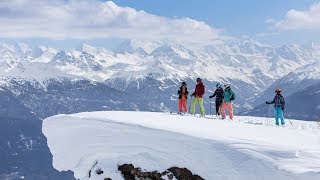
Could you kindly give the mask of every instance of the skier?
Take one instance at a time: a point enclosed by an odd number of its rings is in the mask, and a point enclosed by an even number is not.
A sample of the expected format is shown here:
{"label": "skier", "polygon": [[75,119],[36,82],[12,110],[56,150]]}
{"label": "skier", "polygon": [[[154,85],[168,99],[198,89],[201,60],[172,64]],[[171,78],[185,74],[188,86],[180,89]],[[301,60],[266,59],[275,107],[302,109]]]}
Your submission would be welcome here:
{"label": "skier", "polygon": [[194,93],[190,96],[194,96],[195,97],[192,102],[191,105],[191,114],[195,114],[195,105],[198,104],[199,104],[200,108],[201,116],[204,116],[205,114],[205,110],[203,104],[203,96],[205,92],[205,87],[201,79],[199,78],[197,78],[196,83],[197,83]]}
{"label": "skier", "polygon": [[233,113],[232,102],[235,98],[235,94],[231,89],[230,85],[228,84],[225,85],[225,86],[223,102],[221,109],[222,120],[223,119],[227,118],[226,117],[225,110],[228,109],[230,121],[231,120],[233,119]]}
{"label": "skier", "polygon": [[221,106],[223,102],[224,94],[223,87],[222,89],[222,84],[218,83],[216,85],[216,89],[213,95],[209,96],[210,99],[214,97],[216,97],[215,101],[216,109],[216,116],[219,116],[220,114]]}
{"label": "skier", "polygon": [[187,111],[187,99],[188,93],[189,93],[187,89],[187,85],[186,82],[182,82],[182,84],[180,88],[180,90],[178,90],[179,100],[178,102],[179,114],[186,113]]}
{"label": "skier", "polygon": [[271,101],[266,101],[266,104],[274,104],[274,109],[275,115],[276,125],[279,126],[279,117],[281,120],[281,124],[284,125],[285,123],[283,113],[284,108],[285,104],[285,100],[283,96],[281,94],[281,90],[280,88],[276,88],[275,92],[276,94],[273,100]]}

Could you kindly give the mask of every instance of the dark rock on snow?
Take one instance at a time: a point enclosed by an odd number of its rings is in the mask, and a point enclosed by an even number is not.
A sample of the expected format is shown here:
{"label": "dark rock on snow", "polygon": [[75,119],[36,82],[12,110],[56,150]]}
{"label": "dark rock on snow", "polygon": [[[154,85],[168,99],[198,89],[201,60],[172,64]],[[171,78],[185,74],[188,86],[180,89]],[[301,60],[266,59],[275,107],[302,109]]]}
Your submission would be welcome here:
{"label": "dark rock on snow", "polygon": [[147,172],[143,172],[140,167],[135,168],[132,164],[125,164],[117,166],[119,171],[120,171],[123,176],[125,180],[137,180],[135,179],[142,180],[165,180],[161,177],[165,176],[169,179],[186,180],[204,180],[203,178],[198,175],[193,174],[191,171],[186,168],[172,167],[168,169],[168,170],[161,173],[157,172],[158,171]]}

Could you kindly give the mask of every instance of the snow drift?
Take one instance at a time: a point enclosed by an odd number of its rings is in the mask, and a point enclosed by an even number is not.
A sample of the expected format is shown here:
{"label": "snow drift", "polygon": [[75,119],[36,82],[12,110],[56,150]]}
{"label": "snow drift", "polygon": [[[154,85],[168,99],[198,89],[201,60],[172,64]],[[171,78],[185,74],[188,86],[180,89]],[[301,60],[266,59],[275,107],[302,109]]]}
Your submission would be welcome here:
{"label": "snow drift", "polygon": [[293,127],[287,122],[287,127],[277,127],[273,125],[273,119],[250,117],[236,117],[235,121],[201,118],[190,116],[182,116],[163,113],[139,112],[95,112],[53,116],[44,120],[43,125],[43,133],[48,137],[48,144],[53,156],[53,166],[59,170],[73,170],[77,179],[89,179],[88,174],[89,170],[100,168],[105,172],[101,175],[93,174],[90,179],[103,179],[107,177],[114,179],[124,179],[117,170],[117,164],[131,163],[147,170],[155,170],[162,171],[172,166],[186,167],[195,173],[206,179],[306,179],[320,179],[320,148],[318,128],[318,123],[292,120]]}

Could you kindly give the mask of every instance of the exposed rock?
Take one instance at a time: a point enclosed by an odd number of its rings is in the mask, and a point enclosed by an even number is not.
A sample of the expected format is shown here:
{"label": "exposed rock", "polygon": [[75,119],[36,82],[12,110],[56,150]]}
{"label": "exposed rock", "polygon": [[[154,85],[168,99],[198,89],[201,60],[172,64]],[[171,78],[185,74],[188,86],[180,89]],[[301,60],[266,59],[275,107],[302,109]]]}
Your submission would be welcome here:
{"label": "exposed rock", "polygon": [[172,167],[168,169],[168,170],[161,173],[160,173],[156,171],[148,172],[143,172],[140,167],[136,168],[131,164],[125,164],[117,166],[119,171],[120,171],[123,176],[125,180],[164,180],[164,178],[171,180],[175,178],[175,179],[180,180],[204,180],[203,178],[198,175],[194,175],[191,171],[186,168]]}
{"label": "exposed rock", "polygon": [[101,168],[98,168],[98,170],[97,168],[95,172],[99,175],[103,174],[103,170],[102,172]]}
{"label": "exposed rock", "polygon": [[124,164],[119,166],[118,165],[118,169],[124,177],[125,180],[135,180],[135,175],[131,172],[134,170],[134,166],[131,164]]}
{"label": "exposed rock", "polygon": [[186,168],[172,167],[167,170],[172,173],[174,174],[172,175],[174,175],[176,179],[181,180],[204,180],[203,178],[198,175],[193,175],[193,173],[189,170]]}

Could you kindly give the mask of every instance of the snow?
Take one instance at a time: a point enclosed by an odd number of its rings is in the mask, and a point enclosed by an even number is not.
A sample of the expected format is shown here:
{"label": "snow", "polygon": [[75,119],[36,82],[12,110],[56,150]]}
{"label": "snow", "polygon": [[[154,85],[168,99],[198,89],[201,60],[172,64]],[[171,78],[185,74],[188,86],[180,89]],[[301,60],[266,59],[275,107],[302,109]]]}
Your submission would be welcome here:
{"label": "snow", "polygon": [[273,119],[254,117],[235,117],[235,121],[201,118],[189,116],[172,115],[168,113],[108,111],[89,112],[67,115],[59,115],[47,118],[43,122],[43,132],[47,137],[49,147],[53,155],[53,166],[59,170],[71,170],[75,172],[75,178],[88,179],[88,172],[91,166],[97,161],[97,165],[92,168],[100,168],[105,172],[102,177],[93,173],[92,179],[101,179],[108,177],[115,179],[123,179],[117,170],[117,164],[131,163],[144,169],[163,171],[172,166],[188,167],[193,173],[198,174],[206,179],[307,179],[320,179],[320,142],[319,125],[315,122],[291,120],[293,127],[288,121],[286,127],[277,127],[273,125]]}
{"label": "snow", "polygon": [[58,51],[52,48],[40,47],[43,51],[42,55],[36,58],[34,58],[33,62],[38,62],[49,63],[54,57]]}
{"label": "snow", "polygon": [[[120,53],[103,48],[95,47],[85,44],[74,50],[70,50],[58,51],[52,48],[43,46],[33,49],[22,43],[15,45],[0,42],[0,60],[1,70],[8,73],[2,75],[6,77],[19,77],[23,70],[30,67],[24,67],[25,61],[30,61],[30,63],[42,63],[52,72],[58,72],[54,75],[60,77],[59,70],[67,70],[67,74],[75,76],[79,78],[102,82],[118,78],[129,80],[140,78],[142,79],[151,74],[156,74],[156,78],[160,80],[164,77],[178,80],[193,77],[203,77],[210,81],[225,80],[223,79],[239,80],[255,86],[261,82],[271,82],[269,83],[262,83],[265,87],[277,79],[291,72],[298,68],[307,65],[311,66],[303,76],[305,78],[319,78],[319,73],[311,65],[318,59],[311,54],[317,54],[318,49],[305,49],[299,46],[291,46],[279,48],[274,48],[270,46],[264,45],[252,40],[238,40],[222,42],[214,46],[206,46],[193,51],[180,44],[148,41],[129,40],[128,42],[124,42],[124,53]],[[81,57],[84,52],[89,53],[93,61],[88,62]],[[57,54],[61,61],[71,58],[72,62],[66,64],[55,62]],[[93,70],[90,68],[81,68],[79,71],[79,67],[93,67],[96,65],[101,65],[101,70]],[[34,79],[33,74],[25,74],[23,78],[30,79]],[[35,80],[40,80],[51,78],[42,76]],[[19,53],[15,47],[19,47]],[[150,54],[144,54],[146,50]],[[282,58],[289,54],[288,58]],[[264,87],[256,87],[259,89]]]}

